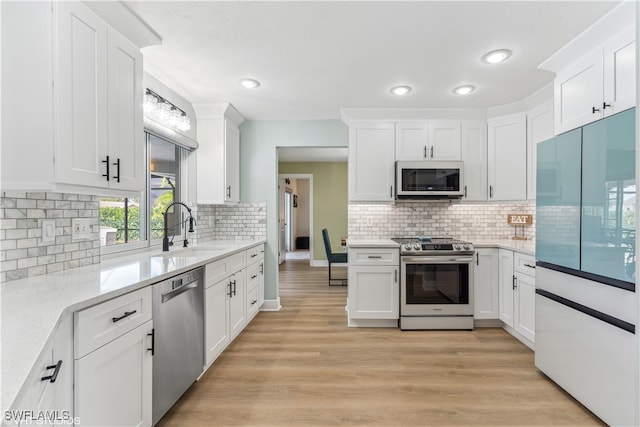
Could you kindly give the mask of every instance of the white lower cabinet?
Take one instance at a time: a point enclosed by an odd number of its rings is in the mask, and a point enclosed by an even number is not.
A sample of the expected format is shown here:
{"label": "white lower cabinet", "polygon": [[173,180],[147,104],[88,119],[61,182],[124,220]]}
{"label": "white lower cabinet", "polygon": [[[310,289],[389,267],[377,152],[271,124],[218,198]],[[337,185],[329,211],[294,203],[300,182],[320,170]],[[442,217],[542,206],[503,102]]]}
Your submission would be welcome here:
{"label": "white lower cabinet", "polygon": [[349,248],[348,285],[348,308],[349,326],[396,326],[399,318],[399,296],[400,292],[399,283],[399,253],[398,248],[359,248]]}
{"label": "white lower cabinet", "polygon": [[499,256],[500,316],[508,331],[512,333],[532,349],[535,341],[535,259],[531,256],[503,249],[499,249]]}
{"label": "white lower cabinet", "polygon": [[205,365],[212,363],[222,352],[226,347],[230,341],[229,328],[229,290],[230,286],[228,280],[223,280],[205,289]]}
{"label": "white lower cabinet", "polygon": [[[73,333],[71,315],[63,317],[54,334],[53,340],[42,353],[43,357],[34,373],[26,382],[26,388],[22,396],[11,409],[16,411],[5,413],[5,422],[10,425],[37,425],[42,426],[71,425],[74,416],[73,405]],[[17,418],[20,416],[17,411],[31,411],[33,419],[24,418],[28,412],[22,412],[23,420],[19,424]],[[12,414],[17,414],[11,420],[6,418]]]}
{"label": "white lower cabinet", "polygon": [[153,325],[151,307],[152,290],[149,286],[75,313],[74,318],[75,359],[74,366],[74,402],[75,416],[80,426],[150,426],[152,422],[152,402]]}
{"label": "white lower cabinet", "polygon": [[476,250],[474,270],[474,319],[478,320],[497,319],[499,318],[499,253],[498,249],[492,248],[480,248]]}
{"label": "white lower cabinet", "polygon": [[264,301],[264,245],[257,245],[242,252],[211,262],[205,266],[205,366],[210,366],[223,351],[257,314]]}
{"label": "white lower cabinet", "polygon": [[75,414],[81,426],[151,426],[152,394],[152,320],[116,339],[75,362]]}

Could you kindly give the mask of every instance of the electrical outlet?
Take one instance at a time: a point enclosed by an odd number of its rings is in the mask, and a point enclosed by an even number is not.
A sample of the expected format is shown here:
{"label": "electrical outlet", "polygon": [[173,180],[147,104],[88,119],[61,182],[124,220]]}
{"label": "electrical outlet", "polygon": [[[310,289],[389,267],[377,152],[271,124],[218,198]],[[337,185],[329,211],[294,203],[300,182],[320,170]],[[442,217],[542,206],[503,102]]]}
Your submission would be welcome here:
{"label": "electrical outlet", "polygon": [[72,221],[72,241],[88,239],[91,235],[91,231],[90,220],[87,218],[73,218]]}
{"label": "electrical outlet", "polygon": [[55,242],[56,229],[55,224],[55,220],[51,219],[49,220],[43,220],[41,225],[42,229],[41,242],[44,243],[51,243]]}

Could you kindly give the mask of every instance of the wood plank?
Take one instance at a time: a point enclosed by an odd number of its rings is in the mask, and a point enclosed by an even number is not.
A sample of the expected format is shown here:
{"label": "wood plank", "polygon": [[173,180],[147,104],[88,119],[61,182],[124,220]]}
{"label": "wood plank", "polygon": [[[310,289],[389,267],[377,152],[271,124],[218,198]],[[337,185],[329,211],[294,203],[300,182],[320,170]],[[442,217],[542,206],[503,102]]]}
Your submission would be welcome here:
{"label": "wood plank", "polygon": [[550,381],[535,368],[533,352],[502,329],[484,328],[471,331],[402,331],[398,329],[348,328],[345,308],[347,287],[328,287],[326,268],[310,268],[306,260],[291,260],[281,265],[280,278],[281,312],[259,312],[254,320],[225,351],[198,383],[194,384],[158,425],[163,426],[400,426],[467,426],[471,425],[584,426],[604,424],[576,401]]}

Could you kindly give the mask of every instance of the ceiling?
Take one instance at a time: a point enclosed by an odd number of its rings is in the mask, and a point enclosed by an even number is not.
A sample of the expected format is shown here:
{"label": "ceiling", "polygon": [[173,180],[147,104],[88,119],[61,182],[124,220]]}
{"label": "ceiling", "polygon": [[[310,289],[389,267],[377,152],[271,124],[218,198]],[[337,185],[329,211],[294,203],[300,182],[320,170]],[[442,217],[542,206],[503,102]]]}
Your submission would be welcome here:
{"label": "ceiling", "polygon": [[[123,2],[163,38],[163,44],[143,49],[145,70],[193,103],[230,102],[247,120],[338,119],[342,108],[486,108],[521,100],[553,80],[553,73],[536,69],[538,65],[618,3],[613,1],[468,1],[373,1],[280,1],[276,2],[220,1],[128,1]],[[484,53],[497,48],[510,48],[514,53],[505,63],[491,65],[480,62]],[[397,84],[408,84],[414,89],[404,97],[392,96],[388,89]],[[466,96],[453,95],[452,89],[463,84],[474,84],[478,89]],[[238,84],[244,77],[261,81],[261,87],[247,90]]]}

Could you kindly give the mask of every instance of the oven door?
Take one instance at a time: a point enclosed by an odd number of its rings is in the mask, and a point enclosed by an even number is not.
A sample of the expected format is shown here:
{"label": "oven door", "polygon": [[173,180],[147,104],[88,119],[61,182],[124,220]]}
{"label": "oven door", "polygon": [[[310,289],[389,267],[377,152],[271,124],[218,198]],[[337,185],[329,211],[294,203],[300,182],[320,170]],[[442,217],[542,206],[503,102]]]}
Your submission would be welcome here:
{"label": "oven door", "polygon": [[401,258],[401,303],[400,312],[402,316],[473,315],[473,256],[426,256],[410,257]]}

